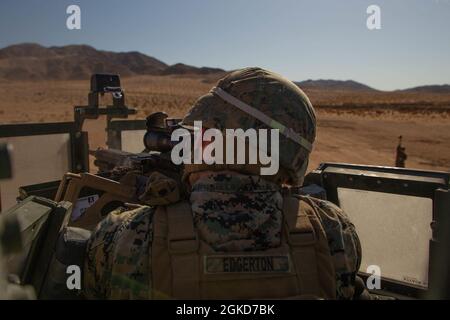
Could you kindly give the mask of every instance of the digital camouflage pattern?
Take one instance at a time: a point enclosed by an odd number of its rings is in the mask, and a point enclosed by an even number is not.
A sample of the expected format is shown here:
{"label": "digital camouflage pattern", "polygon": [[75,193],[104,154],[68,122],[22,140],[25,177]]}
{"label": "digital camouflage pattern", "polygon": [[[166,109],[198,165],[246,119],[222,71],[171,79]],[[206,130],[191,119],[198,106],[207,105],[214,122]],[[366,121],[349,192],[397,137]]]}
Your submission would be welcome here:
{"label": "digital camouflage pattern", "polygon": [[[283,216],[282,210],[283,200],[279,186],[261,178],[261,176],[252,176],[231,172],[210,172],[193,173],[190,178],[192,185],[190,200],[194,217],[194,221],[201,238],[217,251],[254,251],[272,248],[280,245]],[[361,246],[354,226],[344,212],[331,202],[310,197],[302,197],[313,207],[325,231],[330,249],[336,274],[338,297],[348,299],[353,296],[355,276],[359,269],[361,260]]]}
{"label": "digital camouflage pattern", "polygon": [[141,202],[151,206],[160,205],[167,205],[171,203],[174,203],[180,200],[180,189],[178,184],[176,180],[166,176],[164,174],[155,171],[150,174],[145,184],[145,188],[143,192],[139,197],[139,199]]}
{"label": "digital camouflage pattern", "polygon": [[[231,172],[201,172],[191,177],[192,189],[190,199],[194,221],[200,238],[216,250],[229,252],[240,251],[264,250],[279,245],[283,220],[282,206],[283,200],[278,186],[257,176],[251,176],[235,173]],[[153,297],[151,282],[151,253],[153,208],[146,206],[131,210],[119,209],[111,213],[95,230],[88,245],[84,287],[88,298],[130,299],[148,299]],[[303,201],[307,201],[314,209],[326,233],[336,273],[337,298],[346,299],[353,297],[355,276],[360,266],[361,249],[355,229],[343,211],[330,202],[309,197],[302,197]]]}
{"label": "digital camouflage pattern", "polygon": [[355,277],[360,267],[362,254],[360,241],[354,226],[351,222],[346,214],[337,206],[331,202],[311,197],[306,197],[302,196],[301,198],[307,201],[314,209],[323,227],[326,234],[336,274],[336,279],[337,297],[343,299],[349,299],[354,295]]}
{"label": "digital camouflage pattern", "polygon": [[166,175],[158,171],[153,171],[149,172],[144,175],[139,171],[134,170],[128,167],[122,167],[116,167],[111,173],[110,179],[118,181],[122,184],[136,189],[136,201],[150,206],[161,205],[165,205],[179,201],[181,196],[181,182],[179,177],[175,178],[166,176]]}
{"label": "digital camouflage pattern", "polygon": [[279,187],[273,183],[264,180],[259,176],[252,176],[228,172],[211,172],[194,173],[195,184],[193,182],[190,198],[195,225],[201,238],[216,251],[247,251],[262,250],[279,246],[282,226],[282,198]]}
{"label": "digital camouflage pattern", "polygon": [[96,227],[88,243],[84,270],[84,292],[86,299],[151,299],[151,256],[152,226],[153,208],[145,206],[130,210],[120,208],[113,211]]}
{"label": "digital camouflage pattern", "polygon": [[[282,76],[270,71],[255,67],[238,70],[230,73],[220,80],[216,85],[238,99],[255,108],[287,127],[291,128],[312,144],[316,135],[316,118],[314,110],[306,94],[295,84]],[[220,130],[224,136],[226,129],[271,129],[258,120],[225,101],[211,92],[198,99],[182,121],[183,126],[192,127],[195,121],[202,121],[203,128],[214,128]],[[294,185],[300,185],[304,174],[302,166],[309,156],[309,152],[298,144],[280,134],[280,174],[265,177],[277,183],[283,183],[287,181]],[[184,165],[187,173],[206,170],[232,170],[248,174],[259,174],[260,166],[240,164],[227,164],[211,166],[194,164]]]}

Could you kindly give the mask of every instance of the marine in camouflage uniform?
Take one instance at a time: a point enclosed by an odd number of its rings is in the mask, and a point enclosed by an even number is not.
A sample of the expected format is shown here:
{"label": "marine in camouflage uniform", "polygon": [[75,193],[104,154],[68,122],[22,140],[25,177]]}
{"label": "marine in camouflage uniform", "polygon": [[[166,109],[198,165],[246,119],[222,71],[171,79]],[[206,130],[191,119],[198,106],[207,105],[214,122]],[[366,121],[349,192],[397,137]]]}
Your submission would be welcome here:
{"label": "marine in camouflage uniform", "polygon": [[[306,95],[291,82],[272,72],[258,68],[247,68],[233,72],[218,82],[217,86],[234,97],[270,116],[271,123],[265,123],[253,115],[237,109],[214,91],[200,98],[182,122],[188,128],[196,120],[202,120],[205,127],[223,130],[230,128],[278,128],[282,134],[280,145],[280,157],[281,167],[278,173],[272,176],[259,176],[260,165],[231,164],[215,165],[198,164],[185,165],[183,180],[189,191],[188,198],[196,231],[199,238],[217,253],[256,252],[278,248],[283,241],[283,227],[285,218],[283,210],[283,184],[301,185],[307,167],[309,152],[308,146],[313,143],[315,136],[315,118],[314,111]],[[179,192],[173,183],[167,183],[167,177],[160,175],[152,178],[153,185],[157,186],[157,192],[150,187],[153,202],[131,209],[119,209],[111,213],[97,227],[88,244],[84,283],[86,297],[101,299],[135,299],[172,298],[165,293],[154,290],[152,265],[160,262],[152,261],[152,243],[154,239],[154,220],[158,205],[167,204],[166,199],[178,200]],[[351,299],[354,294],[355,277],[360,265],[361,248],[354,226],[342,210],[328,201],[303,196],[298,200],[309,208],[323,230],[335,278],[335,297],[341,299]],[[291,137],[305,139],[299,143]],[[289,129],[296,134],[290,136]],[[164,195],[161,202],[158,195]]]}

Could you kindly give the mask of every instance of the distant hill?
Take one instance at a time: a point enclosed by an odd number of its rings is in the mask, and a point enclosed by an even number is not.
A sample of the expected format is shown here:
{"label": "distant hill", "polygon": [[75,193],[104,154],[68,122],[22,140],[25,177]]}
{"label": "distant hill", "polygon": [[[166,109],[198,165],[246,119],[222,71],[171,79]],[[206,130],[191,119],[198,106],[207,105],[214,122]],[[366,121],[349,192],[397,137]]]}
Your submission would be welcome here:
{"label": "distant hill", "polygon": [[449,84],[446,84],[442,85],[428,85],[415,87],[402,90],[398,90],[398,91],[405,92],[427,93],[443,93],[450,94],[450,86]]}
{"label": "distant hill", "polygon": [[368,86],[358,82],[351,80],[325,80],[321,79],[317,80],[312,80],[311,79],[295,83],[302,89],[325,89],[330,90],[353,91],[379,91]]}
{"label": "distant hill", "polygon": [[0,49],[0,78],[12,80],[65,80],[88,79],[91,74],[104,72],[121,74],[121,76],[144,75],[191,74],[201,74],[224,73],[222,69],[204,67],[200,68],[182,64],[169,65],[157,59],[138,52],[114,52],[99,50],[86,45],[71,45],[59,47],[44,47],[40,45],[31,43],[24,43]]}
{"label": "distant hill", "polygon": [[[325,80],[321,79],[317,80],[313,80],[309,79],[304,81],[298,82],[294,82],[302,89],[330,90],[342,91],[375,92],[389,92],[385,91],[378,90],[364,84],[351,80]],[[431,85],[419,86],[411,88],[400,90],[390,91],[392,92],[419,93],[450,94],[450,85],[446,84],[442,85]]]}
{"label": "distant hill", "polygon": [[163,70],[163,74],[204,74],[202,75],[210,74],[223,73],[226,71],[225,70],[217,68],[201,67],[200,68],[187,65],[181,63],[177,63],[177,64],[172,65]]}
{"label": "distant hill", "polygon": [[[214,83],[219,76],[223,75],[226,71],[220,68],[196,67],[180,63],[169,65],[155,58],[136,51],[128,52],[115,52],[99,50],[87,45],[74,45],[45,47],[35,43],[23,43],[0,49],[0,79],[15,80],[83,80],[88,79],[92,73],[117,73],[122,76],[145,75],[200,75],[204,76],[215,75],[211,77],[207,77],[202,81]],[[327,80],[323,79],[313,80],[309,79],[301,82],[294,82],[302,89],[310,89],[334,91],[369,92],[382,92],[366,85],[352,80]],[[450,94],[450,85],[429,85],[394,91],[395,92],[431,93]]]}

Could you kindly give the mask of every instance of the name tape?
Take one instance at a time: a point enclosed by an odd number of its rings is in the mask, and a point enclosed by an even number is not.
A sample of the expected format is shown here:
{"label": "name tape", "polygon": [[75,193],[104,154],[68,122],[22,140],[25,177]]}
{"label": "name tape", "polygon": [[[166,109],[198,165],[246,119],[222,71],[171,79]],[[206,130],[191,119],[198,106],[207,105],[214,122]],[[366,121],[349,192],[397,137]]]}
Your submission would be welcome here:
{"label": "name tape", "polygon": [[204,272],[208,274],[221,273],[285,273],[290,272],[290,260],[288,255],[278,255],[274,256],[268,255],[232,255],[228,256],[204,256]]}

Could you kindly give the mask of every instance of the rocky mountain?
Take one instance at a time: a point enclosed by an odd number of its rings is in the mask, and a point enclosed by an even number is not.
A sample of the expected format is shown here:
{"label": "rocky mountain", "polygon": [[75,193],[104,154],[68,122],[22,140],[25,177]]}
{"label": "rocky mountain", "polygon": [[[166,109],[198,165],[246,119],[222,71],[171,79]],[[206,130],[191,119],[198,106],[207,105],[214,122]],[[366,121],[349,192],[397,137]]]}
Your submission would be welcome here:
{"label": "rocky mountain", "polygon": [[443,93],[450,94],[450,86],[449,84],[446,84],[442,85],[428,85],[415,87],[407,89],[401,90],[399,91],[406,92],[427,93]]}
{"label": "rocky mountain", "polygon": [[178,63],[173,65],[169,66],[165,69],[164,68],[163,74],[199,74],[203,75],[212,74],[222,73],[226,72],[222,69],[217,68],[201,67],[199,68],[180,63]]}
{"label": "rocky mountain", "polygon": [[[205,67],[197,67],[180,63],[169,65],[155,58],[136,51],[128,52],[115,52],[99,50],[87,45],[74,45],[45,47],[34,43],[24,43],[13,45],[0,49],[0,79],[15,80],[84,80],[89,78],[92,73],[117,73],[122,76],[145,75],[215,75],[220,76],[226,72],[224,69]],[[335,91],[370,92],[380,92],[375,89],[364,84],[351,80],[338,80],[322,79],[314,80],[311,79],[295,83],[302,89],[311,89]],[[450,85],[445,85],[429,85],[400,90],[394,92],[435,93],[450,94]],[[209,76],[205,81],[211,81]]]}
{"label": "rocky mountain", "polygon": [[305,89],[323,89],[330,90],[351,91],[378,91],[370,87],[361,83],[351,80],[323,80],[325,79],[313,80],[310,79],[296,83],[300,88]]}
{"label": "rocky mountain", "polygon": [[0,49],[0,78],[12,80],[64,80],[87,79],[93,73],[117,73],[122,76],[143,75],[192,74],[208,74],[225,72],[224,70],[215,68],[197,67],[181,64],[169,65],[157,59],[135,51],[131,52],[114,52],[99,50],[87,45],[71,45],[59,47],[44,47],[40,45],[31,43],[24,43]]}

